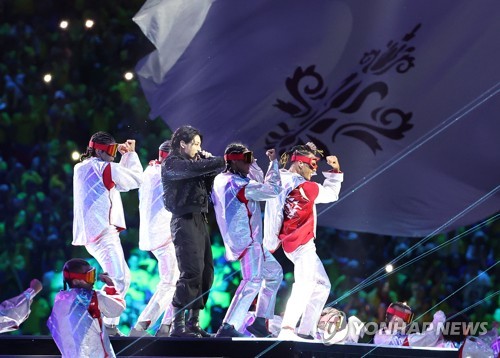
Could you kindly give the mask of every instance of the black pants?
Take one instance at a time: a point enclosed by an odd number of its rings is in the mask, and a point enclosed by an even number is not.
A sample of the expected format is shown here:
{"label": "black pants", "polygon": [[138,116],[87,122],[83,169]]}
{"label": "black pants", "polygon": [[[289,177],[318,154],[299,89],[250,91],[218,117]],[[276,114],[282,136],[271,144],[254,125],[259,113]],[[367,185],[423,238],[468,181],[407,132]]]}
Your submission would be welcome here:
{"label": "black pants", "polygon": [[207,301],[214,277],[214,266],[211,248],[211,243],[204,214],[199,213],[194,213],[176,217],[175,215],[171,221],[171,231],[177,259],[180,276],[177,282],[172,304],[175,308],[196,309],[203,309]]}

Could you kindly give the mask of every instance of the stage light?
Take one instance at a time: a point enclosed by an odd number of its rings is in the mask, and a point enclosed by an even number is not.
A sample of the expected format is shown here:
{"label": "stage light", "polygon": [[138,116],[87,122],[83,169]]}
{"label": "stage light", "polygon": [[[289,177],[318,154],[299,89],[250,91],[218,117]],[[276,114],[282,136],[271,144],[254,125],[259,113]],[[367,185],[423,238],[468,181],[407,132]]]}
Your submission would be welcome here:
{"label": "stage light", "polygon": [[134,74],[131,72],[126,72],[124,75],[125,80],[129,81],[133,79],[134,78]]}
{"label": "stage light", "polygon": [[72,151],[71,158],[75,161],[79,160],[80,157],[80,153],[76,151],[74,151],[73,153]]}
{"label": "stage light", "polygon": [[394,268],[392,264],[387,264],[389,265],[386,265],[385,269],[387,273],[388,273],[392,272]]}
{"label": "stage light", "polygon": [[52,79],[52,75],[49,73],[45,74],[43,77],[43,81],[47,83],[50,83]]}
{"label": "stage light", "polygon": [[69,25],[69,22],[65,20],[62,20],[59,25],[60,28],[63,29],[67,29]]}
{"label": "stage light", "polygon": [[94,21],[90,19],[87,19],[85,22],[85,27],[88,29],[92,28],[94,25]]}

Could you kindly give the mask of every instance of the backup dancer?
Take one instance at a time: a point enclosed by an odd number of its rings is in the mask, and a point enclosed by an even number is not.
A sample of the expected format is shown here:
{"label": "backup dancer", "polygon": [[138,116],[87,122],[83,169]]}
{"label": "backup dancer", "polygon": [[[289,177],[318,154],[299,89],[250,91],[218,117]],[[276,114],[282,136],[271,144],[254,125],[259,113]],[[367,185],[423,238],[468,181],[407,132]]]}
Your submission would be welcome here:
{"label": "backup dancer", "polygon": [[273,317],[277,294],[283,275],[281,266],[269,251],[264,248],[262,242],[262,222],[260,205],[259,201],[265,201],[276,197],[281,191],[281,184],[275,150],[268,150],[266,154],[271,162],[265,178],[262,182],[262,171],[253,158],[253,153],[240,143],[232,143],[225,149],[226,170],[216,176],[212,196],[217,221],[225,246],[225,255],[228,261],[240,260],[242,279],[237,289],[220,328],[217,333],[217,337],[238,337],[244,335],[236,330],[242,326],[248,311],[254,299],[258,295],[255,312],[255,320],[245,328],[256,337],[267,337],[271,335],[266,326],[266,320]]}
{"label": "backup dancer", "polygon": [[155,335],[160,336],[168,336],[173,316],[173,308],[171,304],[177,281],[179,277],[179,272],[170,230],[170,223],[172,214],[165,209],[163,203],[163,189],[161,179],[161,164],[168,156],[170,149],[170,141],[166,141],[159,146],[158,159],[150,161],[148,166],[144,171],[143,183],[139,189],[139,212],[140,216],[139,239],[139,249],[146,251],[151,251],[158,261],[158,270],[160,279],[155,292],[140,315],[137,322],[130,332],[130,336],[138,336],[149,335],[146,331],[163,314],[161,323]]}
{"label": "backup dancer", "polygon": [[105,273],[99,275],[100,280],[107,284],[100,290],[94,290],[93,287],[96,280],[96,270],[86,260],[74,258],[66,262],[63,268],[63,277],[65,290],[59,292],[56,296],[51,314],[48,319],[47,324],[53,338],[63,357],[116,357],[103,322],[103,317],[119,317],[125,308],[125,302],[121,295],[113,286],[113,280]]}
{"label": "backup dancer", "polygon": [[[126,228],[124,212],[120,193],[138,188],[142,182],[143,170],[135,149],[135,140],[130,139],[119,145],[112,136],[105,132],[98,132],[91,136],[86,152],[81,157],[81,162],[75,165],[73,182],[74,200],[73,245],[84,245],[87,250],[97,261],[105,272],[107,272],[118,292],[124,296],[130,285],[130,270],[127,264],[118,233]],[[118,329],[119,317],[110,318],[106,316],[104,319],[108,333],[113,336],[122,334]],[[121,155],[120,163],[113,163],[118,151]]]}
{"label": "backup dancer", "polygon": [[[316,204],[333,202],[338,200],[343,176],[336,156],[327,156],[326,161],[333,169],[323,173],[325,180],[320,184],[310,180],[312,175],[316,173],[318,160],[316,146],[312,143],[293,147],[285,156],[289,156],[292,163],[289,170],[284,169],[280,172],[284,190],[278,197],[266,203],[264,224],[265,228],[264,244],[272,252],[282,245],[286,256],[294,263],[294,282],[290,296],[287,302],[280,333],[278,338],[285,340],[294,340],[302,338],[311,339],[316,338],[317,326],[323,308],[329,296],[331,285],[323,265],[317,254],[314,240],[316,236]],[[300,324],[296,330],[296,325],[301,317]]]}

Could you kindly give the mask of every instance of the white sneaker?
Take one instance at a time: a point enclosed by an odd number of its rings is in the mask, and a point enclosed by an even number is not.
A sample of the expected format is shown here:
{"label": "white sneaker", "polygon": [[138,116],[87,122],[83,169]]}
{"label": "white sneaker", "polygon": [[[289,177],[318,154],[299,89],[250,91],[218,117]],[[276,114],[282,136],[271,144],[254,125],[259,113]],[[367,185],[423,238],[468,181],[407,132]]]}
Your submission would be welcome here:
{"label": "white sneaker", "polygon": [[278,335],[277,339],[283,341],[290,341],[307,342],[311,342],[313,341],[302,338],[295,334],[293,330],[289,329],[281,329],[279,334]]}

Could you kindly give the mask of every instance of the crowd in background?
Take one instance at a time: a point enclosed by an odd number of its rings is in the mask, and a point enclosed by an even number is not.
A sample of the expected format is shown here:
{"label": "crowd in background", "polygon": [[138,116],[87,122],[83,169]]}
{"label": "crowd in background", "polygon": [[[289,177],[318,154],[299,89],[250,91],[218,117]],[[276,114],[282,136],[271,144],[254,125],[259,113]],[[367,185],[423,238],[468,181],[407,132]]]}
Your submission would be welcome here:
{"label": "crowd in background", "polygon": [[[40,278],[45,288],[35,299],[30,317],[16,334],[47,334],[46,322],[55,294],[62,289],[61,266],[72,257],[84,257],[97,266],[82,247],[72,246],[72,184],[74,160],[70,153],[84,151],[90,134],[100,130],[109,131],[118,141],[130,138],[137,139],[137,151],[144,166],[156,156],[159,144],[170,137],[171,131],[161,119],[148,120],[148,107],[137,80],[126,80],[122,74],[133,69],[138,60],[154,48],[131,20],[142,4],[143,0],[125,0],[118,2],[34,0],[0,1],[0,235],[0,301],[19,294],[32,278]],[[439,308],[449,315],[474,305],[466,314],[475,322],[500,321],[500,295],[496,294],[499,284],[499,268],[494,266],[500,256],[500,223],[492,220],[488,223],[403,269],[355,290],[334,305],[366,322],[383,322],[386,306],[393,301],[406,301],[422,321],[429,321]],[[469,229],[465,228],[433,237],[424,244],[408,252],[422,238],[403,238],[319,228],[316,244],[333,285],[329,302],[338,300],[396,257],[401,257],[395,267],[418,257]],[[127,296],[127,308],[122,317],[120,328],[125,334],[134,323],[154,291],[158,278],[156,262],[149,253],[138,250],[138,229],[139,223],[137,191],[122,194],[128,229],[120,235],[132,275],[132,284]],[[209,216],[215,264],[215,278],[208,305],[201,317],[201,325],[214,332],[220,325],[240,278],[239,263],[228,263],[224,258],[224,249],[214,217]],[[279,249],[275,254],[283,267],[285,276],[278,298],[276,313],[282,312],[293,280],[293,267]],[[84,19],[93,18],[94,26],[88,30],[84,26]],[[58,26],[63,18],[70,23],[65,31]],[[53,75],[50,83],[43,82],[46,73]]]}

